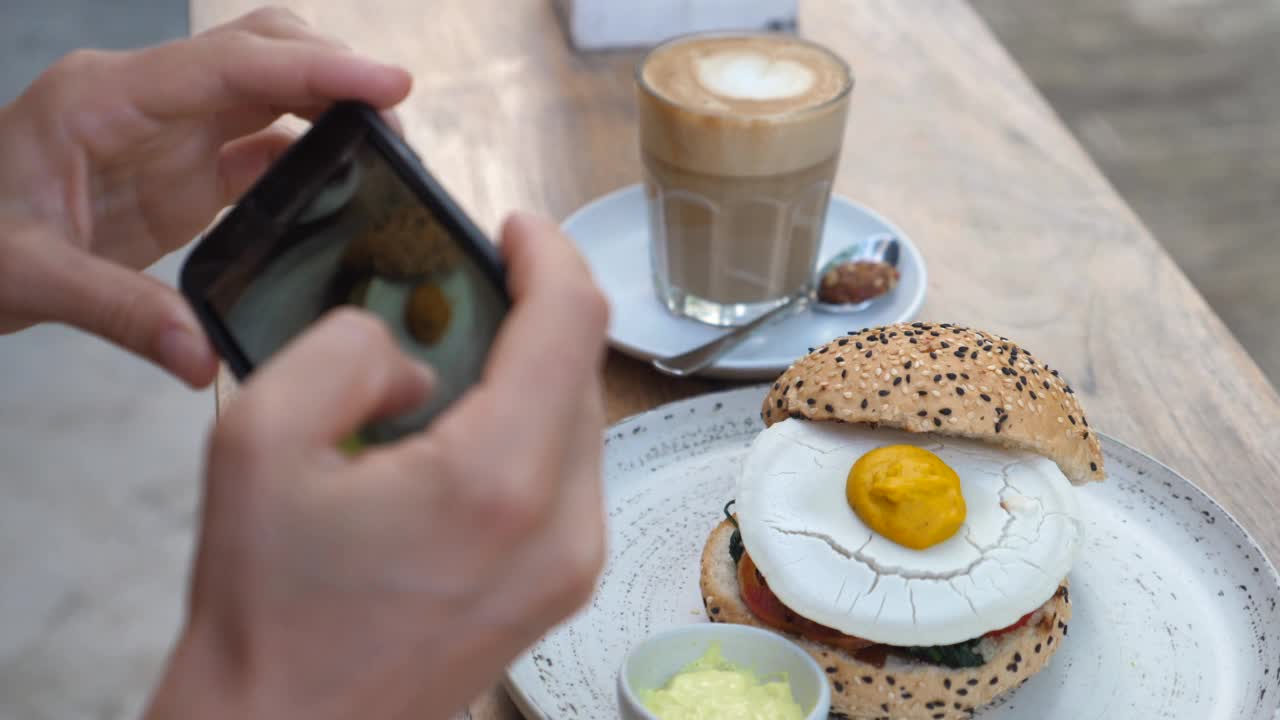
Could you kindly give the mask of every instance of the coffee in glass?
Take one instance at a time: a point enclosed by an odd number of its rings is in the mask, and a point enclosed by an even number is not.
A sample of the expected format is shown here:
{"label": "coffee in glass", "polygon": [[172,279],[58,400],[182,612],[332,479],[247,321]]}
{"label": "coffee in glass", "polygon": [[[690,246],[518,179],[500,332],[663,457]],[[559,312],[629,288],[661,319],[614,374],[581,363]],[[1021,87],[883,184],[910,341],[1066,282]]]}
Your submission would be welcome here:
{"label": "coffee in glass", "polygon": [[651,234],[652,269],[658,295],[671,311],[714,325],[740,325],[811,285],[832,184],[841,148],[852,80],[848,65],[827,49],[793,36],[777,34],[705,34],[677,38],[652,49],[637,70],[640,138]]}

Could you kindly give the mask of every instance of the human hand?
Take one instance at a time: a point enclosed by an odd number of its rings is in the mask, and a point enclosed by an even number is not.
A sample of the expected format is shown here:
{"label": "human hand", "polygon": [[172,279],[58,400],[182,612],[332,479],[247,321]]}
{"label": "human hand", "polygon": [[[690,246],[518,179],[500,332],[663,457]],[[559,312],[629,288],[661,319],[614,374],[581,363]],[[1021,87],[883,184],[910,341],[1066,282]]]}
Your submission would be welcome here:
{"label": "human hand", "polygon": [[601,375],[607,307],[572,245],[554,227],[515,217],[502,232],[514,306],[500,330],[481,380],[421,434],[349,457],[336,450],[338,442],[374,416],[406,410],[425,399],[429,382],[373,316],[340,309],[256,372],[233,401],[213,433],[188,623],[151,709],[149,720],[209,716],[247,718],[446,718],[494,681],[506,663],[589,597],[603,560],[603,514],[600,473],[603,421]]}
{"label": "human hand", "polygon": [[175,290],[137,271],[191,240],[220,209],[241,195],[293,138],[271,123],[287,112],[310,118],[337,99],[358,99],[384,109],[404,99],[412,82],[406,71],[368,60],[313,32],[292,12],[261,10],[189,39],[132,52],[76,51],[40,76],[23,95],[0,110],[0,282],[0,333],[13,332],[43,321],[65,322],[99,335],[149,359],[192,385],[203,386],[213,379],[217,358],[192,313]]}

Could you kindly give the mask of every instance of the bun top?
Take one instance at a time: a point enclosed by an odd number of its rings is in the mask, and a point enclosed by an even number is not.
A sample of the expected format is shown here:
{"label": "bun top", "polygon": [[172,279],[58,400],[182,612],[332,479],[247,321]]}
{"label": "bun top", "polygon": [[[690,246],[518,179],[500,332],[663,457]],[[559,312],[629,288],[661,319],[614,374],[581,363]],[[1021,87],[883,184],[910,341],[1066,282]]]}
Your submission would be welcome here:
{"label": "bun top", "polygon": [[777,379],[764,402],[761,416],[767,426],[788,418],[882,425],[912,432],[929,432],[983,440],[1008,447],[1033,451],[1055,462],[1067,478],[1077,485],[1105,479],[1101,446],[1086,419],[1074,392],[1059,373],[1004,337],[954,325],[917,322],[866,329],[832,340],[797,361]]}

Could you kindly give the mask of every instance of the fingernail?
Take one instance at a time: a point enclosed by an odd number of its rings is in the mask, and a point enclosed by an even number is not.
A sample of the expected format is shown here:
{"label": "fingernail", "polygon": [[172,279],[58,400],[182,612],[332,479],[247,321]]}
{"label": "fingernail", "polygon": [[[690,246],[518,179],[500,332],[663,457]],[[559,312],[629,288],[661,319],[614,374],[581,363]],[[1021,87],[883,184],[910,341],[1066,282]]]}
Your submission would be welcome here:
{"label": "fingernail", "polygon": [[163,367],[183,377],[187,376],[202,369],[209,361],[208,347],[203,338],[184,328],[174,327],[163,332],[157,344],[158,358]]}
{"label": "fingernail", "polygon": [[415,369],[419,375],[421,384],[425,391],[430,391],[434,389],[438,382],[438,375],[433,368],[420,362],[415,361],[414,364]]}

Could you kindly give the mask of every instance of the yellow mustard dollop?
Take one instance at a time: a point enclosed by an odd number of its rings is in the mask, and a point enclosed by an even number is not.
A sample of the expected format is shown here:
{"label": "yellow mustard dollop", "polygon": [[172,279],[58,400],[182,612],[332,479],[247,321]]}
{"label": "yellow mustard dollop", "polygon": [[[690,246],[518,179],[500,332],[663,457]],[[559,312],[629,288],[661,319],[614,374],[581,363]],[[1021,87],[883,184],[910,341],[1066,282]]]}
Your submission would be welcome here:
{"label": "yellow mustard dollop", "polygon": [[966,507],[958,475],[935,454],[922,448],[908,445],[894,445],[875,449],[861,456],[850,469],[846,486],[846,496],[851,507],[867,526],[890,540],[909,548],[922,550],[947,540],[962,526],[966,515]]}
{"label": "yellow mustard dollop", "polygon": [[762,680],[749,671],[734,665],[723,658],[720,646],[713,643],[704,655],[680,671],[663,688],[639,691],[640,701],[646,709],[662,720],[803,720],[804,714],[793,697],[788,679],[783,674],[779,679]]}

